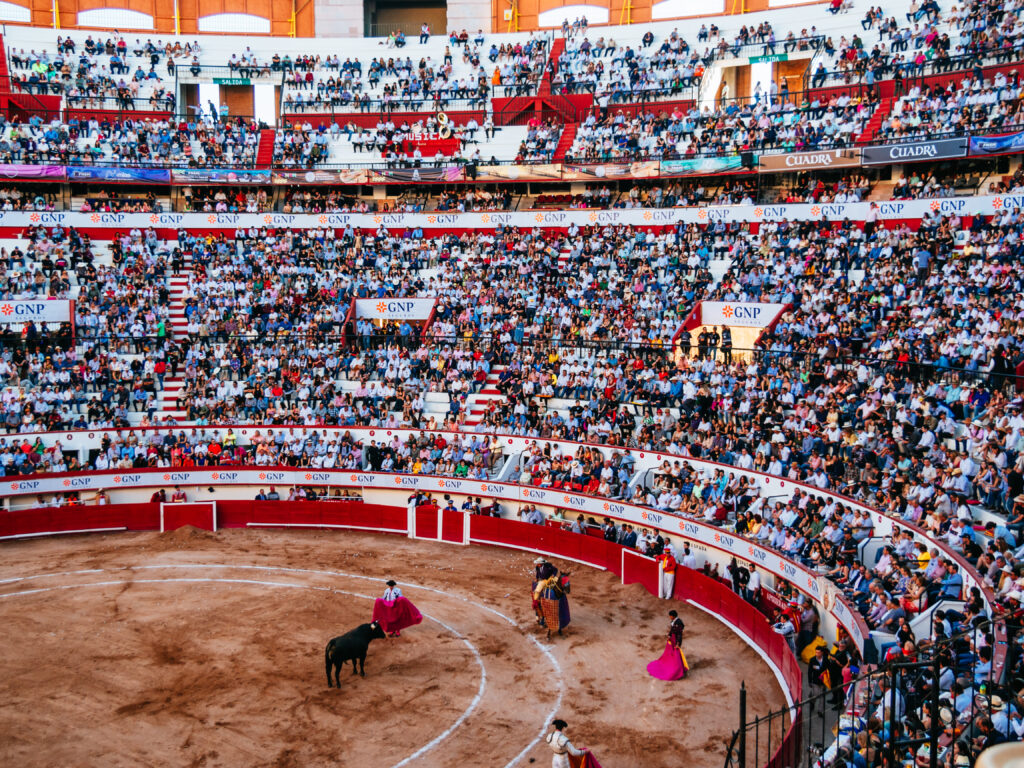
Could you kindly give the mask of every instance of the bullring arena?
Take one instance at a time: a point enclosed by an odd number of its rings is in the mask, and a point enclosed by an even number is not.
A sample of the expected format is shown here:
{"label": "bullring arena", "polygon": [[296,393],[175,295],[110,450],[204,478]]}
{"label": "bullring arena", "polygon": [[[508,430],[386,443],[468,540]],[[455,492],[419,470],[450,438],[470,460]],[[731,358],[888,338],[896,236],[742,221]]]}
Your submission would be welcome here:
{"label": "bullring arena", "polygon": [[[465,547],[355,531],[222,530],[214,534],[188,526],[163,533],[126,533],[5,542],[0,573],[0,618],[5,628],[0,660],[0,763],[19,766],[86,765],[294,766],[325,765],[439,766],[544,764],[550,754],[539,738],[555,714],[574,723],[573,735],[610,766],[718,766],[738,718],[736,691],[745,680],[755,710],[779,709],[786,702],[771,669],[737,634],[701,610],[674,602],[686,623],[686,651],[692,674],[680,684],[653,680],[644,670],[664,642],[667,606],[639,584],[625,585],[610,573],[556,558],[554,563],[573,572],[572,621],[564,637],[546,638],[536,625],[528,598],[533,554],[489,546]],[[393,577],[425,615],[423,624],[370,646],[365,679],[342,674],[341,691],[325,688],[322,648],[326,639],[369,619],[372,600]]]}

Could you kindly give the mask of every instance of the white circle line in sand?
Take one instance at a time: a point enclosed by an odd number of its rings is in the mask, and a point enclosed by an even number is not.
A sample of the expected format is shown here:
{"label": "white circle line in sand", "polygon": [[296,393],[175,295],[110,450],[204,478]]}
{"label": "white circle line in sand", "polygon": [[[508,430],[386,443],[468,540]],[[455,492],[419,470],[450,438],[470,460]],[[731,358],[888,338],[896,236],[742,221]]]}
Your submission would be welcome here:
{"label": "white circle line in sand", "polygon": [[[0,599],[57,591],[96,587],[118,586],[125,584],[211,583],[246,584],[279,588],[306,589],[336,593],[372,600],[372,596],[332,588],[309,585],[247,579],[233,579],[202,577],[187,578],[141,579],[95,582],[45,587],[0,594]],[[471,641],[448,624],[424,612],[424,617],[438,624],[463,642],[473,655],[480,671],[480,680],[477,691],[473,699],[452,725],[439,735],[412,754],[396,763],[392,768],[402,768],[438,746],[456,731],[475,710],[482,699],[487,685],[486,671],[480,653]]]}
{"label": "white circle line in sand", "polygon": [[[558,685],[558,692],[555,703],[542,724],[539,733],[513,760],[506,764],[505,768],[512,768],[542,739],[550,723],[560,708],[564,697],[565,687],[564,677],[560,664],[548,648],[532,635],[528,634],[515,620],[494,608],[438,588],[412,584],[404,584],[405,589],[431,592],[455,600],[466,603],[497,616],[520,631],[524,636],[528,637],[545,656],[555,672]],[[311,569],[277,566],[267,566],[244,564],[195,563],[178,563],[135,566],[130,566],[120,570],[200,569],[220,569],[254,570],[272,572],[307,574],[357,579],[366,581],[379,582],[383,579],[360,574],[316,569]],[[85,571],[35,575],[21,578],[27,579],[77,574]],[[0,583],[8,583],[20,580],[13,578]]]}

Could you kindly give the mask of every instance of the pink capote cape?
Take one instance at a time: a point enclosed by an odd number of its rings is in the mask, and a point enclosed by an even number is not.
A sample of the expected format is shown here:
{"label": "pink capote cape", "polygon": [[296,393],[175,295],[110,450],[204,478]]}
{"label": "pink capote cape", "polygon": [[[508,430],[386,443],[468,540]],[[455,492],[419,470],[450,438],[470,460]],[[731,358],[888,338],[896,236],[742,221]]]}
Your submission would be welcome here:
{"label": "pink capote cape", "polygon": [[386,633],[393,633],[422,622],[422,615],[414,605],[406,597],[400,597],[392,601],[386,601],[380,597],[375,600],[372,619],[380,624]]}
{"label": "pink capote cape", "polygon": [[688,668],[685,658],[680,648],[673,647],[671,642],[667,640],[664,652],[660,658],[647,664],[647,672],[655,678],[663,680],[676,680],[685,678]]}

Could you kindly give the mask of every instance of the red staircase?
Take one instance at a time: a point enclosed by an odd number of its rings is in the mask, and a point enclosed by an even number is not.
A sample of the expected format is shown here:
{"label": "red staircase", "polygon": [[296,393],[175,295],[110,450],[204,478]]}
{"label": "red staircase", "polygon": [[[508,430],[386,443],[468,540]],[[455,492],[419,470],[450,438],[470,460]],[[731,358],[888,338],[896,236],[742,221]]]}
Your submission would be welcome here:
{"label": "red staircase", "polygon": [[255,165],[256,169],[266,169],[270,168],[273,160],[275,137],[276,133],[274,129],[263,129],[260,133]]}
{"label": "red staircase", "polygon": [[0,36],[0,109],[6,116],[9,104],[10,84],[10,75],[6,50],[2,34]]}
{"label": "red staircase", "polygon": [[[565,38],[559,37],[553,40],[549,54],[549,62],[551,62],[553,67],[553,71],[557,71],[559,58],[565,49]],[[537,96],[551,95],[551,77],[549,72],[549,68],[545,65],[545,70],[542,78],[538,86]]]}
{"label": "red staircase", "polygon": [[854,141],[858,144],[868,142],[872,140],[886,118],[890,113],[895,99],[891,96],[881,98],[877,107],[872,115],[865,124],[864,130]]}
{"label": "red staircase", "polygon": [[559,162],[565,159],[566,154],[573,144],[578,128],[578,123],[567,123],[564,127],[552,158],[552,162]]}

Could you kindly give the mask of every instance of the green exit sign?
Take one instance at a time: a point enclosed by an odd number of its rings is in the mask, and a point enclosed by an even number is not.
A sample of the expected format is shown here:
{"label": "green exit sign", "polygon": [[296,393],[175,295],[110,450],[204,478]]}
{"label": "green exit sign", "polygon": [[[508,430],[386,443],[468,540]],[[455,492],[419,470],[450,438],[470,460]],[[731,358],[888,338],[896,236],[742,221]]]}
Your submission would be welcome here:
{"label": "green exit sign", "polygon": [[214,78],[212,83],[220,85],[250,85],[252,81],[248,78]]}

